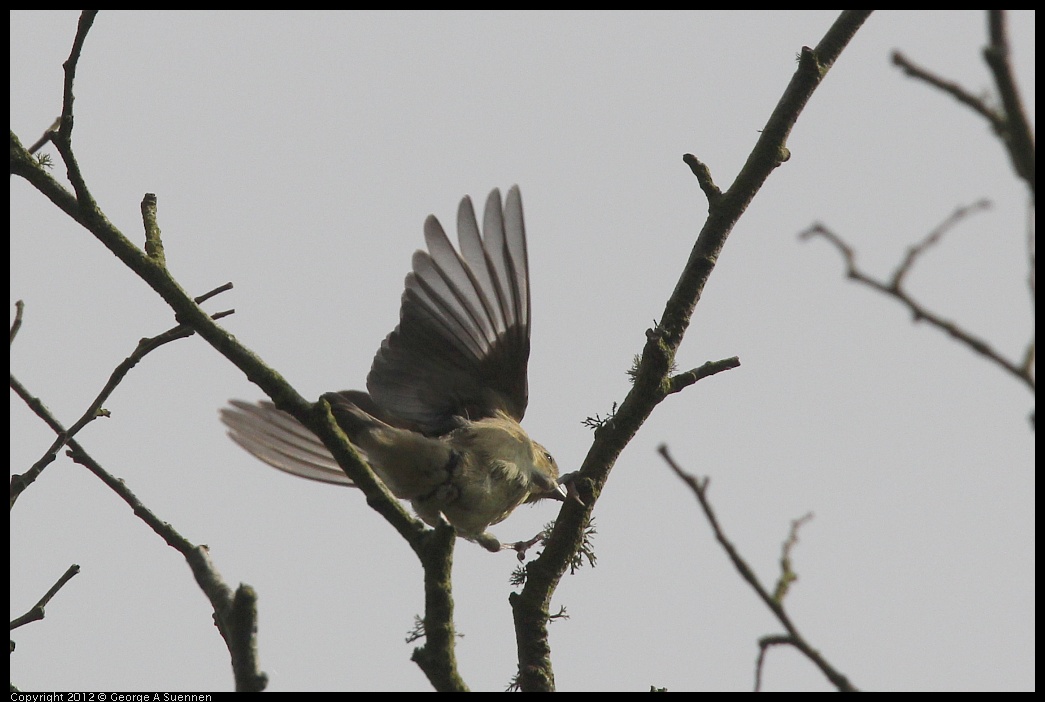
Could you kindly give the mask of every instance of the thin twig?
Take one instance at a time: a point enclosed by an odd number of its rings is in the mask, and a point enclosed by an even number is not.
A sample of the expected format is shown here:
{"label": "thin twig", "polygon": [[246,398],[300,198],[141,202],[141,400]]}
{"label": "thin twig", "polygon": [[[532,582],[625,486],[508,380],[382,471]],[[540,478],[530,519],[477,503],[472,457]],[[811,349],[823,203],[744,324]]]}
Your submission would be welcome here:
{"label": "thin twig", "polygon": [[699,367],[670,377],[667,394],[676,393],[692,385],[702,379],[718,373],[740,367],[739,357],[735,356],[717,361],[709,361]]}
{"label": "thin twig", "polygon": [[76,564],[72,564],[67,570],[29,611],[13,620],[10,625],[10,629],[13,630],[33,621],[42,620],[45,616],[45,610],[46,606],[49,602],[66,583],[80,571],[80,566]]}
{"label": "thin twig", "polygon": [[914,63],[899,51],[895,51],[892,56],[892,63],[901,68],[908,76],[922,81],[952,96],[955,100],[968,107],[985,118],[996,132],[1001,132],[1004,128],[1004,118],[1001,113],[991,107],[980,97],[966,91],[959,83],[945,79]]}
{"label": "thin twig", "polygon": [[1004,145],[1017,175],[1026,182],[1033,197],[1036,190],[1036,179],[1035,140],[1032,128],[1023,105],[1010,60],[1011,55],[1006,25],[1006,16],[1004,10],[988,10],[988,44],[983,51],[984,59],[994,78],[1000,104],[1000,109],[987,104],[983,97],[973,95],[956,82],[945,79],[915,64],[898,51],[893,53],[893,63],[898,66],[909,76],[922,81],[948,94],[986,119]]}
{"label": "thin twig", "polygon": [[960,206],[920,242],[910,247],[894,274],[892,280],[892,286],[897,289],[901,287],[903,280],[911,269],[916,261],[926,250],[940,242],[945,234],[966,218],[979,211],[983,211],[992,208],[992,203],[987,199],[982,199],[967,206]]}
{"label": "thin twig", "polygon": [[[43,419],[56,434],[56,438],[41,457],[25,473],[12,475],[10,485],[10,506],[13,507],[21,493],[36,480],[45,467],[54,461],[57,454],[66,443],[88,424],[99,417],[108,417],[109,413],[104,408],[104,404],[130,371],[148,354],[171,342],[191,336],[196,332],[191,328],[180,324],[156,336],[141,339],[134,351],[115,368],[103,387],[78,420],[68,430],[57,421],[39,398],[33,397],[12,373],[10,379],[10,386],[34,412]],[[231,287],[231,283],[227,283],[201,296],[201,302]],[[225,311],[213,315],[214,320],[226,316],[233,311]]]}
{"label": "thin twig", "polygon": [[42,148],[46,144],[52,141],[52,140],[57,133],[62,123],[62,117],[58,116],[49,128],[46,129],[38,140],[28,147],[27,151],[31,154],[34,154]]}
{"label": "thin twig", "polygon": [[[898,301],[908,308],[915,322],[922,321],[946,333],[971,350],[994,363],[1017,378],[1034,392],[1035,380],[1033,373],[1033,345],[1020,363],[1016,363],[1004,357],[986,341],[965,330],[954,322],[945,319],[927,309],[911,297],[901,286],[903,277],[910,265],[907,260],[899,267],[891,280],[887,282],[878,280],[859,269],[856,264],[854,250],[836,234],[819,222],[799,234],[799,239],[807,239],[819,236],[827,240],[839,250],[845,264],[847,277]],[[910,251],[907,258],[914,261]]]}
{"label": "thin twig", "polygon": [[775,597],[764,587],[756,575],[724,532],[711,506],[707,493],[710,482],[709,478],[700,479],[687,473],[674,461],[666,445],[661,445],[657,450],[675,474],[690,487],[698,501],[711,527],[716,539],[725,551],[741,576],[755,591],[788,633],[779,639],[778,643],[786,643],[794,647],[808,657],[840,691],[851,691],[855,689],[845,675],[835,669],[800,634],[784,608],[782,600]]}
{"label": "thin twig", "polygon": [[16,310],[15,320],[12,323],[10,330],[10,342],[12,345],[22,324],[24,309],[24,302],[21,300],[17,300],[15,304]]}
{"label": "thin twig", "polygon": [[[103,482],[127,504],[138,517],[169,545],[183,555],[202,590],[210,601],[215,614],[215,621],[230,653],[236,678],[237,691],[259,691],[265,688],[268,679],[258,668],[256,638],[257,625],[256,598],[250,586],[242,585],[234,592],[226,584],[211,560],[206,546],[193,544],[178,533],[171,524],[159,518],[129,489],[124,481],[115,477],[94,460],[75,439],[64,437],[64,444],[68,446],[68,454],[73,461],[85,467]],[[58,420],[41,405],[38,410],[49,427],[60,427]]]}

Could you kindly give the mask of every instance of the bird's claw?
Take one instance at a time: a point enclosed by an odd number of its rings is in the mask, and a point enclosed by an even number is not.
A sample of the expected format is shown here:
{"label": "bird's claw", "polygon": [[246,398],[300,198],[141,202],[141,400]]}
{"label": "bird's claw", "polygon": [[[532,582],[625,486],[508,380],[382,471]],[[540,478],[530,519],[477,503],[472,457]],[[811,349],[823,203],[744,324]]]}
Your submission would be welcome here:
{"label": "bird's claw", "polygon": [[582,507],[587,507],[586,503],[581,499],[579,490],[577,487],[577,479],[580,473],[576,471],[562,475],[559,481],[560,487],[565,487],[565,498],[563,501],[569,500],[577,504]]}
{"label": "bird's claw", "polygon": [[545,535],[543,532],[526,541],[521,541],[510,544],[506,544],[501,547],[505,550],[512,550],[516,551],[518,560],[523,562],[527,550],[531,547],[542,541]]}

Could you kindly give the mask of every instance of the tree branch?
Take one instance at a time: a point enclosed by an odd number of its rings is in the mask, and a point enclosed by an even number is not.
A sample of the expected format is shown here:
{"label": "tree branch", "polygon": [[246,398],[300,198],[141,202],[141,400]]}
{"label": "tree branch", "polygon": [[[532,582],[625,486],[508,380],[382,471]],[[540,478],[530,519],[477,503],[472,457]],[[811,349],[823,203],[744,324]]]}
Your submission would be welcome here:
{"label": "tree branch", "polygon": [[[690,487],[698,501],[712,529],[716,539],[728,556],[741,576],[752,588],[788,633],[786,637],[774,637],[773,643],[786,643],[796,648],[818,667],[839,691],[856,691],[847,677],[830,665],[801,635],[784,609],[783,599],[788,588],[780,583],[793,581],[795,577],[790,569],[790,552],[797,528],[806,518],[793,522],[789,538],[783,547],[781,577],[774,594],[770,594],[723,531],[714,513],[707,495],[710,479],[701,480],[687,473],[674,461],[665,445],[661,445],[658,451],[673,471]],[[761,684],[761,667],[764,656],[765,645],[761,645],[756,676],[756,692]]]}
{"label": "tree branch", "polygon": [[988,10],[988,31],[990,43],[984,50],[984,58],[993,75],[1005,116],[1005,129],[1001,134],[1016,172],[1028,185],[1032,195],[1036,193],[1036,150],[1034,134],[1021,99],[1010,60],[1010,51],[1004,10]]}
{"label": "tree branch", "polygon": [[[58,436],[40,459],[25,473],[12,475],[10,486],[10,504],[12,508],[22,492],[36,480],[45,467],[54,461],[57,454],[66,443],[95,418],[109,416],[103,405],[130,371],[149,353],[170,342],[193,335],[194,331],[182,324],[153,337],[141,339],[132,353],[114,369],[104,386],[82,415],[69,429],[65,429],[50,413],[40,399],[32,396],[12,373],[10,379],[10,386],[35,413],[44,420]],[[198,304],[229,288],[232,284],[226,284],[196,299]],[[214,314],[214,320],[232,314],[231,310]],[[16,324],[21,325],[21,314],[16,316]],[[12,339],[17,328],[12,327]]]}
{"label": "tree branch", "polygon": [[989,106],[983,98],[971,94],[956,82],[945,79],[923,68],[916,65],[899,52],[893,53],[893,63],[901,68],[909,76],[922,81],[948,94],[986,119],[1005,146],[1011,162],[1019,178],[1025,181],[1033,197],[1036,190],[1035,139],[1018,90],[1011,64],[1005,14],[1003,10],[987,10],[989,43],[983,50],[984,59],[994,78],[1002,109]]}
{"label": "tree branch", "polygon": [[425,605],[423,628],[426,641],[424,645],[415,649],[411,658],[422,670],[437,691],[468,692],[468,687],[458,672],[455,653],[456,632],[453,616],[454,609],[451,578],[456,532],[448,523],[433,530],[425,530],[422,544],[418,554],[424,569]]}
{"label": "tree branch", "polygon": [[[159,518],[136,497],[123,480],[117,479],[92,458],[80,444],[62,429],[57,419],[40,403],[34,409],[59,436],[73,461],[85,467],[103,482],[129,506],[135,514],[169,545],[183,555],[200,587],[210,602],[215,615],[215,622],[229,650],[236,679],[237,691],[261,691],[267,685],[267,677],[258,668],[256,640],[257,621],[256,596],[250,586],[240,585],[235,593],[227,586],[211,560],[206,546],[193,544],[183,537],[167,522]],[[19,385],[19,394],[29,394]]]}
{"label": "tree branch", "polygon": [[[985,340],[963,329],[954,322],[947,320],[928,310],[910,296],[902,287],[903,280],[916,258],[929,246],[939,240],[946,222],[918,245],[911,247],[890,281],[879,281],[859,269],[856,264],[854,250],[836,234],[820,223],[815,224],[799,234],[799,239],[808,239],[818,236],[823,237],[838,249],[845,263],[847,277],[898,301],[909,309],[914,322],[923,321],[946,333],[974,352],[986,358],[1020,380],[1034,393],[1036,383],[1033,372],[1033,340],[1020,364],[1005,358]],[[946,221],[952,223],[958,220],[958,212],[967,212],[976,205],[969,208],[960,208]]]}
{"label": "tree branch", "polygon": [[10,629],[13,630],[19,627],[34,621],[42,620],[45,616],[45,609],[47,604],[70,579],[79,573],[80,569],[79,565],[73,564],[67,570],[28,612],[14,619],[10,624]]}
{"label": "tree branch", "polygon": [[554,690],[554,678],[547,652],[547,621],[550,598],[582,544],[592,510],[616,460],[652,411],[671,391],[670,371],[692,314],[731,230],[771,172],[790,157],[785,142],[801,111],[847,44],[871,11],[843,11],[815,49],[803,47],[797,69],[733,184],[719,196],[706,166],[693,156],[684,156],[704,192],[709,194],[709,213],[657,327],[648,331],[633,386],[613,417],[596,430],[595,439],[573,482],[585,506],[566,501],[541,555],[527,566],[527,581],[521,593],[511,598],[519,643],[519,685],[525,691]]}

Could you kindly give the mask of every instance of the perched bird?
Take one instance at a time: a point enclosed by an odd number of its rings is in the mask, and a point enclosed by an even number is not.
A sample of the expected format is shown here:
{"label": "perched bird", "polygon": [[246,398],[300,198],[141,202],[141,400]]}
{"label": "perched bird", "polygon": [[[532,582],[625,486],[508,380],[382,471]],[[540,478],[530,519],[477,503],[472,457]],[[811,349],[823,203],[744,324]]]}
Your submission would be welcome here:
{"label": "perched bird", "polygon": [[[530,347],[530,297],[527,248],[520,191],[513,185],[502,208],[500,190],[492,190],[486,203],[481,236],[470,197],[463,198],[458,209],[459,252],[455,250],[437,219],[430,215],[423,226],[428,252],[416,251],[405,284],[398,327],[383,340],[367,378],[367,391],[345,391],[335,394],[332,408],[340,426],[394,495],[409,502],[426,523],[436,526],[443,516],[462,536],[496,552],[502,545],[486,528],[503,520],[520,504],[548,497],[563,499],[567,493],[559,483],[556,463],[544,447],[530,439],[520,425],[527,405],[527,364]],[[257,458],[287,473],[334,484],[354,486],[316,435],[270,402],[249,403],[233,399],[220,413],[231,438]]]}

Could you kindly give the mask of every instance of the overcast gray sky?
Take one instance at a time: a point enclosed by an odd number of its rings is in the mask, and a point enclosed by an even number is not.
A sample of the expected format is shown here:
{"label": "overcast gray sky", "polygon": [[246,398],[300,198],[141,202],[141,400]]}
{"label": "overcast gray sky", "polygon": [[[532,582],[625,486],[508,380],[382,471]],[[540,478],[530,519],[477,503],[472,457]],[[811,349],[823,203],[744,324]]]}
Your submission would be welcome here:
{"label": "overcast gray sky", "polygon": [[[664,401],[621,457],[595,510],[597,565],[565,578],[553,601],[571,616],[552,625],[553,661],[559,690],[746,690],[752,685],[758,638],[781,629],[730,566],[688,492],[654,452],[662,441],[691,472],[712,477],[711,497],[724,527],[762,577],[772,582],[790,521],[812,510],[793,557],[799,578],[786,602],[797,627],[857,686],[869,689],[1032,689],[1035,685],[1033,398],[1018,382],[880,296],[845,281],[838,253],[822,241],[799,243],[796,234],[820,220],[850,240],[867,270],[886,277],[906,250],[958,207],[987,196],[996,206],[955,229],[909,276],[909,288],[927,305],[1018,359],[1033,331],[1025,251],[1028,194],[983,120],[890,66],[893,49],[981,94],[993,85],[981,58],[986,22],[981,12],[888,12],[872,15],[817,91],[790,137],[791,160],[776,171],[732,233],[678,356],[683,369],[737,354],[743,363]],[[193,295],[231,280],[237,286],[206,306],[238,311],[221,322],[308,396],[363,385],[375,350],[396,323],[401,285],[429,212],[452,228],[458,200],[520,184],[527,219],[534,313],[527,430],[553,451],[563,471],[577,468],[593,438],[581,420],[609,413],[629,389],[626,372],[673,287],[706,213],[706,200],[680,156],[692,151],[728,187],[794,71],[800,48],[820,41],[835,12],[363,13],[103,12],[88,37],[77,79],[75,147],[93,193],[117,227],[141,242],[139,202],[156,192],[169,267]],[[228,582],[252,584],[260,595],[260,658],[273,690],[429,690],[404,641],[423,605],[420,570],[408,548],[356,493],[271,471],[226,440],[216,412],[229,397],[259,399],[260,391],[203,341],[195,337],[161,349],[135,369],[106,405],[113,417],[93,424],[78,437],[90,453],[187,538],[206,545]],[[19,501],[11,519],[11,615],[26,611],[72,562],[83,570],[49,605],[46,619],[14,632],[11,681],[26,690],[231,690],[228,656],[187,566],[94,477],[62,456]],[[17,177],[11,192],[11,300],[26,300],[25,323],[11,351],[11,370],[67,424],[76,419],[137,341],[173,326],[171,310],[99,244]],[[454,570],[461,673],[474,690],[503,690],[516,670],[508,581],[516,559],[460,541]],[[76,11],[11,13],[11,127],[26,145],[61,112],[62,67],[75,32]],[[773,649],[764,676],[766,689],[830,689],[820,674],[794,651]],[[54,437],[12,396],[12,471],[24,472]],[[1034,118],[1034,13],[1011,15],[1014,57],[1026,105]],[[548,505],[522,509],[492,531],[504,541],[526,538],[557,513]]]}

